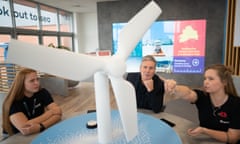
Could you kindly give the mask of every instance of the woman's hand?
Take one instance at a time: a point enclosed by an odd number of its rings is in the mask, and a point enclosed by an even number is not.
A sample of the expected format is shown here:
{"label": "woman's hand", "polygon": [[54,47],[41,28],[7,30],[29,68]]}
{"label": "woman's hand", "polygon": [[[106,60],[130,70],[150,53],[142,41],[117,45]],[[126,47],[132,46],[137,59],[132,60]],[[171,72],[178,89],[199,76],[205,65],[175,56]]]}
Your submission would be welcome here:
{"label": "woman's hand", "polygon": [[39,132],[40,128],[40,125],[37,123],[28,123],[22,127],[21,128],[20,130],[23,135],[27,135]]}
{"label": "woman's hand", "polygon": [[202,127],[198,126],[200,127],[197,127],[193,129],[188,129],[187,133],[191,136],[196,136],[200,134],[203,134],[204,131]]}

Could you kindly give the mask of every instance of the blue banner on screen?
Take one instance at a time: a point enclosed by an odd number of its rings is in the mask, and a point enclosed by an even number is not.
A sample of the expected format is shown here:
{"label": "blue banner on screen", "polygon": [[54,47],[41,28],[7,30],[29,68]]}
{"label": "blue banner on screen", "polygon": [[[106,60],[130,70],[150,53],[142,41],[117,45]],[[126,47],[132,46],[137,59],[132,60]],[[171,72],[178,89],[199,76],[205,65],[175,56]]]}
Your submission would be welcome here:
{"label": "blue banner on screen", "polygon": [[174,73],[202,73],[204,70],[204,64],[203,66],[204,62],[204,57],[174,57],[173,70]]}
{"label": "blue banner on screen", "polygon": [[[206,20],[183,20],[179,21],[160,21],[153,23],[153,24],[136,46],[130,55],[127,61],[127,72],[135,72],[139,71],[139,67],[141,62],[142,57],[146,55],[152,55],[156,58],[157,64],[156,71],[160,72],[173,73],[203,73],[204,69],[205,49]],[[117,50],[118,39],[118,35],[122,28],[124,27],[125,23],[113,23],[113,53],[115,54]]]}

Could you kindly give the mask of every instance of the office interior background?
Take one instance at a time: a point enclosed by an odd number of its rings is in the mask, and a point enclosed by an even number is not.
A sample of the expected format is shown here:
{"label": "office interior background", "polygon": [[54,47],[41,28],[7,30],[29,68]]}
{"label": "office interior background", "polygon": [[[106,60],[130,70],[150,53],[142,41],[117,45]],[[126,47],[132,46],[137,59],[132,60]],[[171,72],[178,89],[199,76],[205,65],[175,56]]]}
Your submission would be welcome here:
{"label": "office interior background", "polygon": [[[4,63],[6,56],[6,50],[7,44],[10,40],[12,38],[36,44],[39,44],[47,46],[52,43],[55,46],[67,46],[72,52],[90,54],[100,50],[109,50],[113,53],[112,32],[112,23],[126,22],[150,1],[148,0],[110,0],[96,1],[94,10],[86,10],[83,12],[77,11],[83,6],[77,5],[73,6],[73,8],[65,8],[57,5],[63,1],[54,1],[50,2],[46,1],[12,0],[1,0],[0,7],[0,15],[1,19],[0,24],[0,42],[1,46],[0,51],[1,62]],[[154,0],[159,4],[163,11],[158,20],[183,20],[206,19],[206,31],[205,66],[216,63],[221,63],[233,67],[234,73],[236,75],[240,75],[240,35],[239,0],[180,0]],[[168,78],[174,78],[180,83],[198,87],[202,85],[202,74],[186,74],[160,73],[161,76]]]}

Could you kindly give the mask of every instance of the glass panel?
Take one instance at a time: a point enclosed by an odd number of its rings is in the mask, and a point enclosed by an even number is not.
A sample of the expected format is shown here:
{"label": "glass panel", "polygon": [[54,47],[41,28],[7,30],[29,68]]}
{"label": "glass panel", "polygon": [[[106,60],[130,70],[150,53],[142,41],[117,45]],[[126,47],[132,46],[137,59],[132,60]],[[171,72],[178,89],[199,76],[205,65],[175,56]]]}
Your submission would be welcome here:
{"label": "glass panel", "polygon": [[18,38],[16,39],[23,41],[34,44],[39,44],[38,37],[39,36],[31,35],[18,35]]}
{"label": "glass panel", "polygon": [[72,32],[73,31],[72,28],[72,22],[73,24],[72,19],[72,14],[64,11],[60,11],[59,13],[60,13],[59,17],[60,15],[60,31],[63,32]]}
{"label": "glass panel", "polygon": [[10,35],[6,34],[0,34],[0,43],[8,43],[10,41],[11,37]]}
{"label": "glass panel", "polygon": [[18,28],[29,29],[39,29],[39,23],[38,19],[37,5],[34,3],[28,1],[22,0],[14,0],[14,15],[16,23],[16,27]]}
{"label": "glass panel", "polygon": [[8,42],[10,41],[11,37],[12,36],[8,35],[0,34],[0,62],[2,62],[6,60],[7,56],[8,46]]}
{"label": "glass panel", "polygon": [[61,46],[63,46],[69,48],[69,50],[73,51],[72,50],[72,37],[61,37]]}
{"label": "glass panel", "polygon": [[0,22],[0,26],[3,27],[12,27],[11,11],[10,10],[9,1],[7,0],[0,0],[0,20],[1,18]]}
{"label": "glass panel", "polygon": [[41,5],[40,7],[41,11],[41,16],[40,20],[42,23],[42,30],[53,31],[58,31],[57,24],[57,11],[56,9]]}
{"label": "glass panel", "polygon": [[43,45],[46,46],[53,45],[51,46],[57,47],[58,46],[57,37],[55,36],[44,36],[43,39]]}

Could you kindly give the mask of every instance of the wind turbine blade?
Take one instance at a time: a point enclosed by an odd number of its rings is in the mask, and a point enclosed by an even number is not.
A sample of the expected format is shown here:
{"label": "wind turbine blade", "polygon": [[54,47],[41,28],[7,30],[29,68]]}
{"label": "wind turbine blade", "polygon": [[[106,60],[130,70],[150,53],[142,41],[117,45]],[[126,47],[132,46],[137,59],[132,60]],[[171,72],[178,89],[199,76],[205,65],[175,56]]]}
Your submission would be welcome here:
{"label": "wind turbine blade", "polygon": [[119,35],[118,44],[118,50],[116,54],[117,55],[121,57],[125,60],[126,60],[129,55],[139,41],[143,36],[146,31],[148,30],[151,25],[157,18],[161,13],[161,10],[159,6],[153,1],[152,1],[133,17],[124,27],[121,31]]}
{"label": "wind turbine blade", "polygon": [[132,140],[138,133],[137,114],[137,110],[135,94],[135,90],[133,86],[127,81],[122,78],[110,77],[111,82],[113,90],[115,96],[119,111],[123,127],[125,135],[128,141]]}
{"label": "wind turbine blade", "polygon": [[103,67],[106,61],[100,57],[91,56],[83,54],[79,54],[64,50],[53,48],[46,47],[38,45],[31,44],[12,39],[9,44],[9,46],[7,62],[17,64],[21,66],[31,68],[43,72],[61,77],[68,79],[80,81],[85,79],[93,75],[97,71]]}

